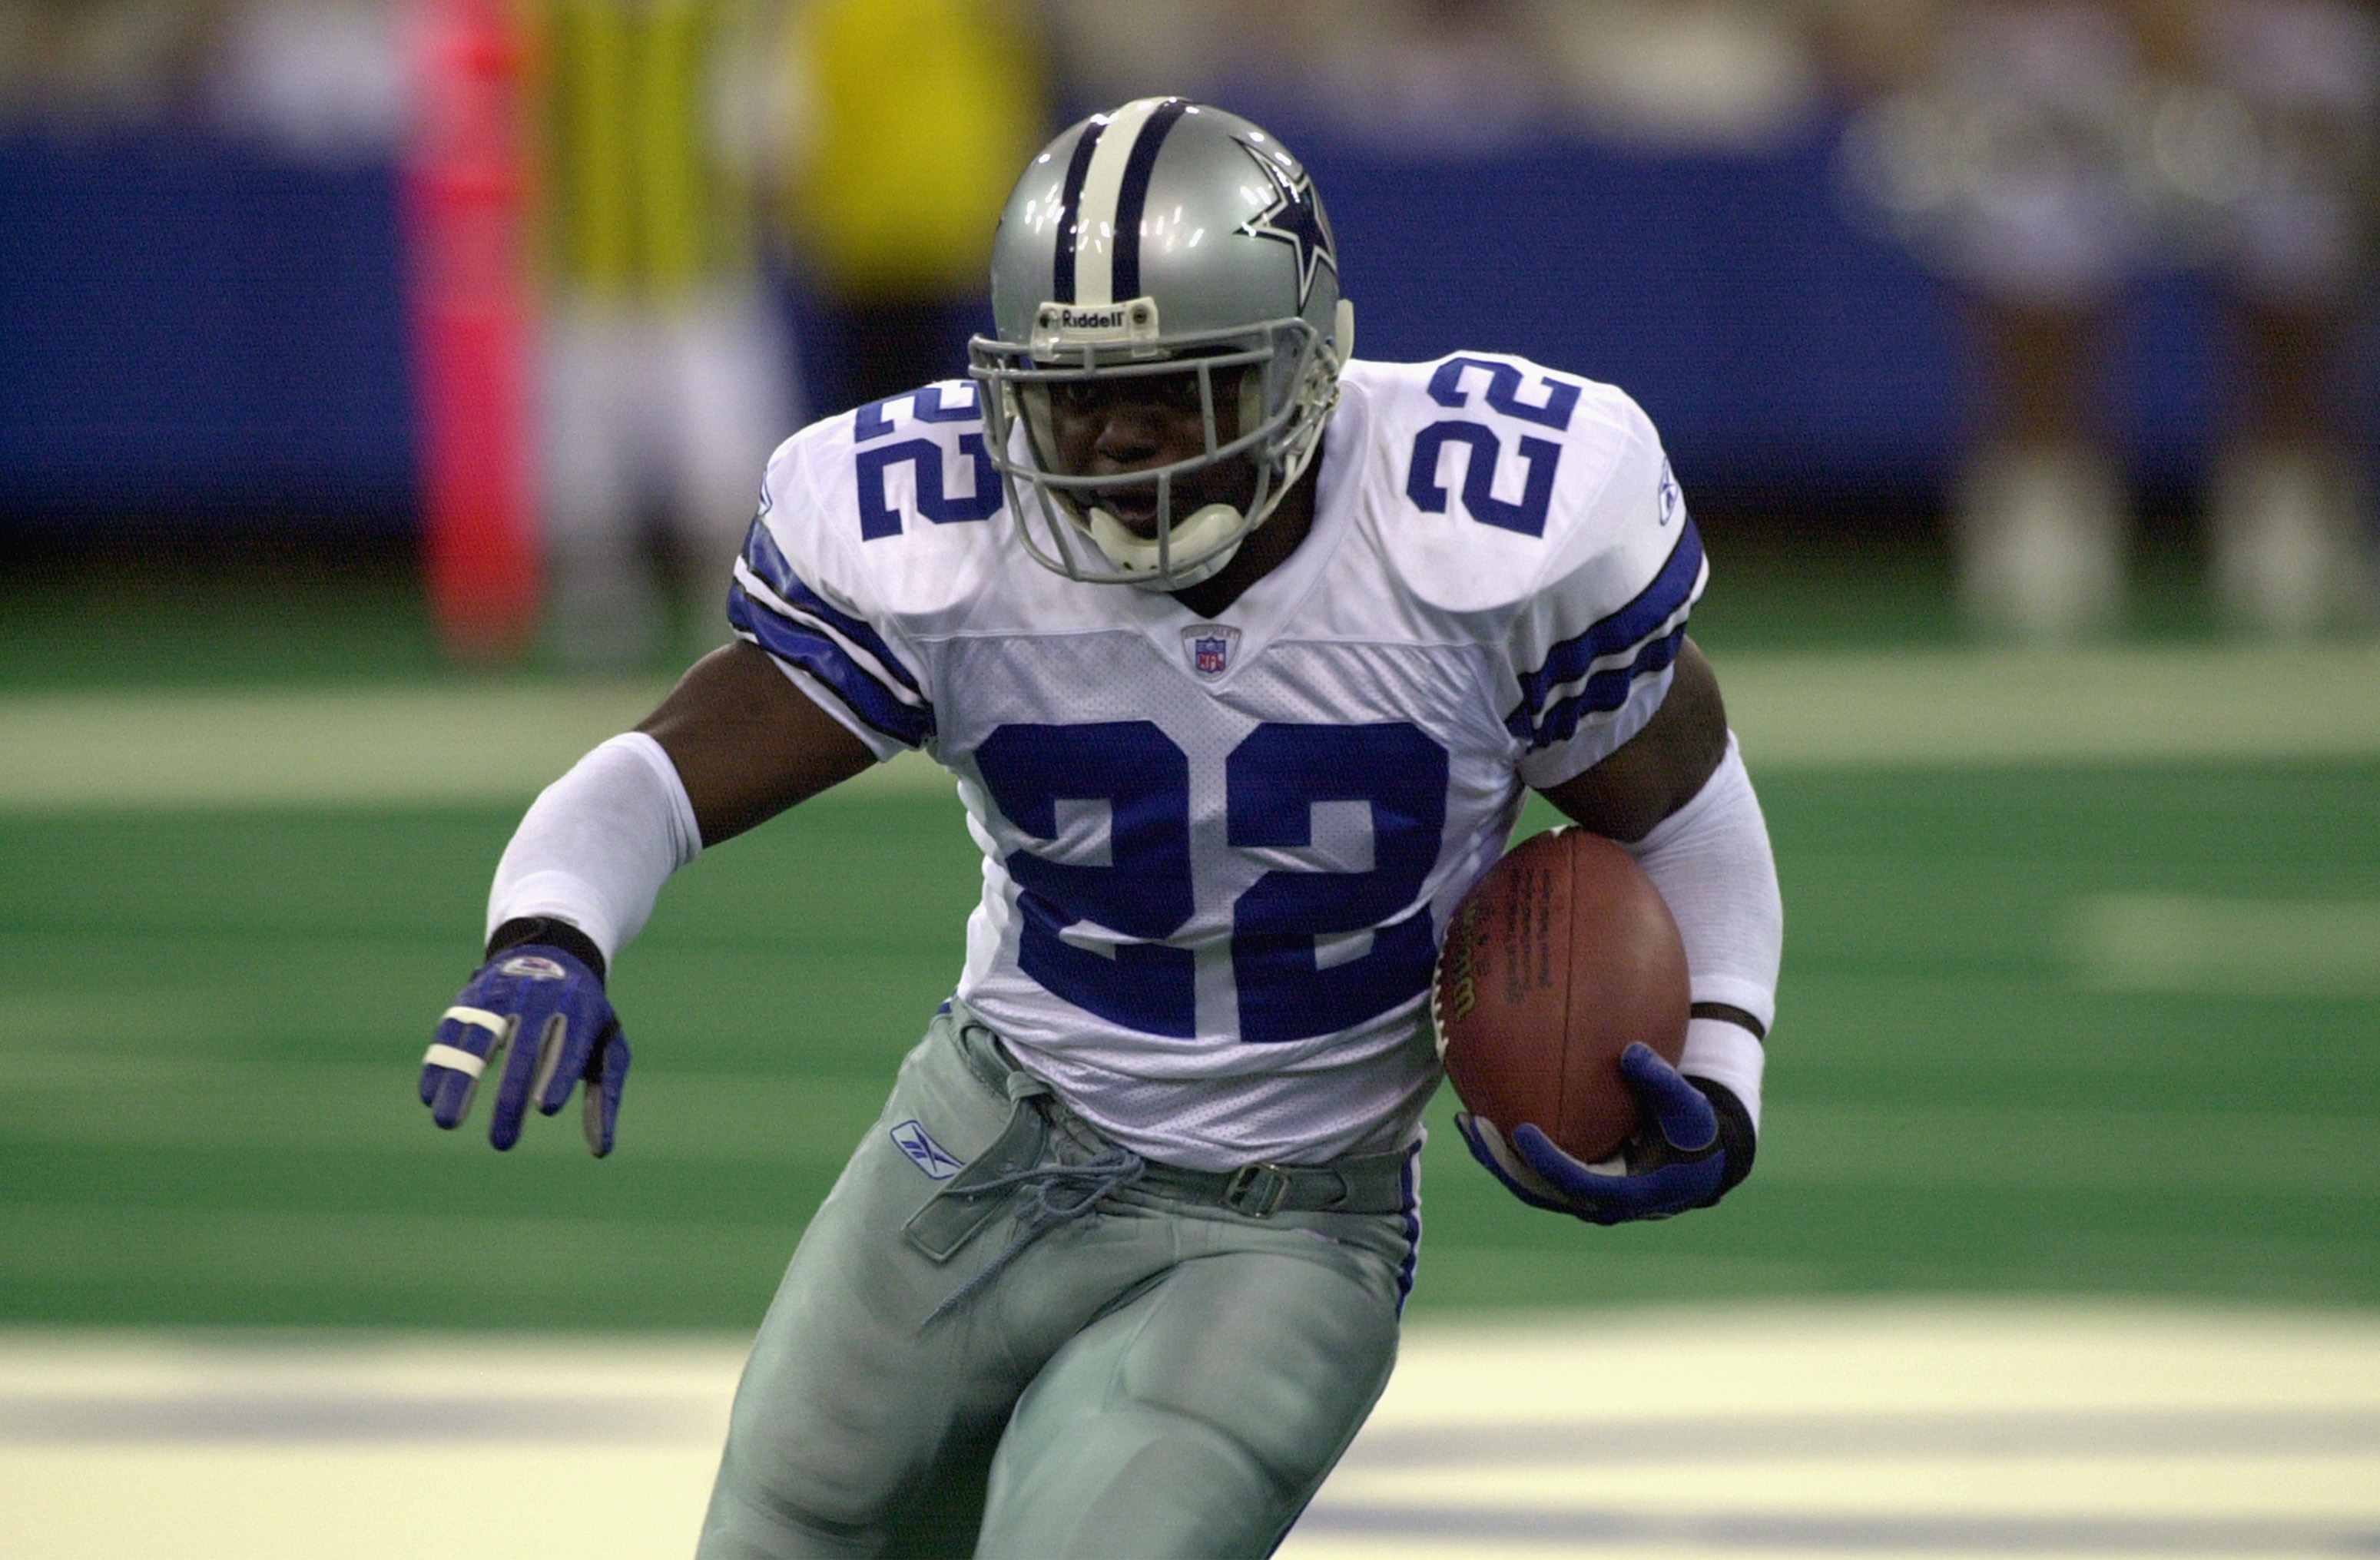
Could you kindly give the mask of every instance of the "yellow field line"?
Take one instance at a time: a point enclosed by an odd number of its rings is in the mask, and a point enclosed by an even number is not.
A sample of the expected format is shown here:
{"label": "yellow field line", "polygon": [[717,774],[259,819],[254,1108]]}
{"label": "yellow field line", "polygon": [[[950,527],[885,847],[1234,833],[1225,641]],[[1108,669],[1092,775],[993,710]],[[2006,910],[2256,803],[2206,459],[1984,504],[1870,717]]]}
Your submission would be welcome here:
{"label": "yellow field line", "polygon": [[[1909,652],[1722,658],[1720,671],[1731,717],[1755,770],[2215,758],[2380,756],[2380,645],[2335,646]],[[29,694],[0,697],[0,809],[48,811],[158,806],[389,805],[524,801],[601,738],[632,726],[666,690],[657,682],[432,684],[355,689]],[[914,755],[870,772],[846,791],[946,789],[949,778]]]}

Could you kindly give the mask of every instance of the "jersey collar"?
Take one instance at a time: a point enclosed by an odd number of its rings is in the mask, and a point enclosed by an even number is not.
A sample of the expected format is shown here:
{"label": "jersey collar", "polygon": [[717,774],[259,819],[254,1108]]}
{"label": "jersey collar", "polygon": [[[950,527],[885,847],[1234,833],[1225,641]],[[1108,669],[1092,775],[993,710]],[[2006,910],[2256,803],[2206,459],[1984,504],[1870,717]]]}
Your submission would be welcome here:
{"label": "jersey collar", "polygon": [[1195,676],[1205,687],[1220,688],[1233,681],[1239,671],[1298,622],[1304,606],[1326,574],[1354,519],[1360,452],[1367,435],[1368,413],[1358,389],[1342,380],[1340,403],[1322,433],[1312,521],[1305,538],[1273,569],[1249,586],[1231,606],[1210,621],[1191,611],[1169,596],[1137,591],[1140,626],[1171,659],[1191,671],[1188,647],[1203,625],[1232,641],[1228,664],[1220,673]]}

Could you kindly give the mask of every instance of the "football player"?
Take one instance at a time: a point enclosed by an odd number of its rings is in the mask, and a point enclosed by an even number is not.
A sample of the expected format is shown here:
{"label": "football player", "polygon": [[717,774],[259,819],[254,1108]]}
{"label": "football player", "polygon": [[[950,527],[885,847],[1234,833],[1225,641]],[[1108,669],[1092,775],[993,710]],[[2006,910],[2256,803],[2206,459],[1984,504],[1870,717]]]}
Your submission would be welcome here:
{"label": "football player", "polygon": [[1580,1165],[1534,1129],[1461,1119],[1474,1155],[1526,1201],[1605,1224],[1710,1205],[1751,1169],[1782,925],[1767,837],[1708,665],[1683,633],[1706,572],[1700,541],[1649,421],[1620,391],[1494,353],[1404,365],[1356,361],[1330,226],[1305,169],[1257,125],[1215,108],[1155,98],[1075,125],[1029,164],[1001,220],[992,277],[997,335],[974,342],[971,381],[933,384],[808,428],[778,450],[729,598],[738,642],[700,661],[638,730],[601,745],[531,807],[496,872],[487,964],[441,1025],[420,1094],[449,1128],[507,1040],[491,1134],[509,1146],[530,1100],[552,1113],[583,1078],[589,1145],[607,1152],[628,1055],[601,980],[675,866],[904,748],[924,748],[954,775],[986,865],[960,979],[800,1243],[747,1364],[701,1544],[706,1557],[950,1552],[1014,1556],[1261,1554],[1280,1542],[1387,1382],[1419,1237],[1415,1172],[1423,1108],[1440,1077],[1424,999],[1446,916],[1501,851],[1528,788],[1633,852],[1672,908],[1688,947],[1695,1013],[1680,1069],[1638,1047],[1625,1064],[1652,1124],[1615,1160]]}

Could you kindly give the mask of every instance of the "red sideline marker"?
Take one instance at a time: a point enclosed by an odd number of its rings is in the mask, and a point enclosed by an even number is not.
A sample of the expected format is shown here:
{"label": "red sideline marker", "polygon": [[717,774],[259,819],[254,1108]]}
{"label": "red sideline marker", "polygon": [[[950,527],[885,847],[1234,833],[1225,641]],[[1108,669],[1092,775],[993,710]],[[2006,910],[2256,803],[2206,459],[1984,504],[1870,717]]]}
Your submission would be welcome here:
{"label": "red sideline marker", "polygon": [[411,0],[409,32],[417,108],[403,184],[419,414],[427,587],[441,640],[451,656],[478,663],[512,659],[526,650],[536,626],[541,589],[532,460],[528,341],[530,303],[525,246],[528,192],[522,145],[522,48],[500,0]]}

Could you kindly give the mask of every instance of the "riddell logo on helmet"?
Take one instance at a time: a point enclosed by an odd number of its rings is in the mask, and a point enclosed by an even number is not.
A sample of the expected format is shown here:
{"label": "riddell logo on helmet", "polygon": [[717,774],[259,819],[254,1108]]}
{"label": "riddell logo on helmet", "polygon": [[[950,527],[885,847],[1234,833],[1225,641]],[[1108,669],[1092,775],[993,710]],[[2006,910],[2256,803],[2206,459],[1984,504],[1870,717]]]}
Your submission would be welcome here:
{"label": "riddell logo on helmet", "polygon": [[1034,338],[1038,345],[1088,341],[1094,343],[1154,341],[1160,331],[1158,310],[1153,299],[1144,296],[1105,305],[1080,307],[1056,302],[1044,302],[1037,310]]}

